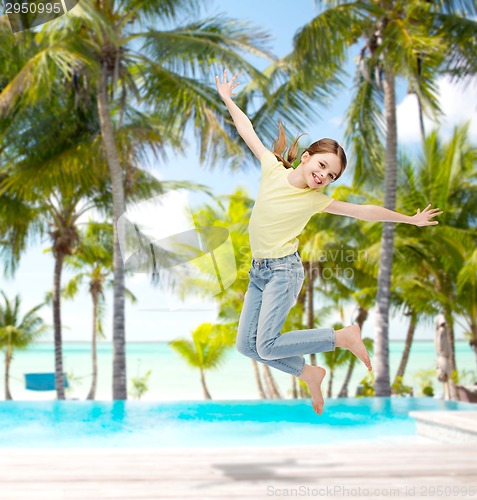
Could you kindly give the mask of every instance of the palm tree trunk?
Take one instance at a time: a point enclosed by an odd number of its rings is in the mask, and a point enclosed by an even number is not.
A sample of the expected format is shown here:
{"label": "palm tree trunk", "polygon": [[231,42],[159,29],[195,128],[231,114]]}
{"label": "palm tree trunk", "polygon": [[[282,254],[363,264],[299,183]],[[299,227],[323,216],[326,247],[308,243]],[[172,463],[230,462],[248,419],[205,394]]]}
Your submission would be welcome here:
{"label": "palm tree trunk", "polygon": [[475,357],[476,357],[476,363],[477,361],[477,325],[474,321],[471,324],[471,339],[469,343],[470,347],[473,349]]}
{"label": "palm tree trunk", "polygon": [[328,385],[327,390],[327,397],[331,398],[332,396],[333,377],[334,370],[330,370],[329,373]]}
{"label": "palm tree trunk", "polygon": [[449,342],[450,352],[450,363],[451,375],[447,382],[448,396],[451,401],[458,401],[457,392],[454,382],[452,377],[453,373],[457,371],[457,365],[455,357],[455,347],[454,324],[454,319],[451,311],[446,312],[445,316],[447,325],[446,331]]}
{"label": "palm tree trunk", "polygon": [[55,252],[54,282],[53,287],[53,312],[54,332],[55,354],[55,386],[58,400],[64,400],[65,396],[63,370],[62,347],[62,336],[61,313],[61,278],[64,255],[60,252]]}
{"label": "palm tree trunk", "polygon": [[455,341],[454,326],[454,322],[452,318],[450,324],[448,331],[450,347],[451,347],[451,365],[453,370],[457,370],[456,358],[455,349]]}
{"label": "palm tree trunk", "polygon": [[205,380],[204,372],[202,368],[200,368],[200,371],[201,383],[205,399],[210,400],[212,399],[210,394],[207,388]]}
{"label": "palm tree trunk", "polygon": [[423,111],[421,103],[421,100],[419,96],[416,91],[416,95],[418,104],[419,117],[420,127],[422,141],[424,144],[425,140],[425,131],[424,122]]}
{"label": "palm tree trunk", "polygon": [[[5,400],[12,400],[12,398],[9,387],[9,375],[10,363],[12,358],[11,354],[7,351],[5,357]],[[8,346],[8,351],[10,348],[10,346]]]}
{"label": "palm tree trunk", "polygon": [[[425,139],[425,133],[424,120],[422,103],[419,95],[417,91],[414,91],[417,99],[419,116],[420,129],[422,142],[424,145]],[[416,60],[419,78],[419,80],[422,74],[422,56],[418,54]]]}
{"label": "palm tree trunk", "polygon": [[[375,396],[380,397],[391,397],[389,365],[389,317],[390,293],[394,240],[394,223],[384,222],[381,243],[381,250],[378,277],[378,286],[376,304],[377,308],[376,317],[375,360]],[[397,156],[396,102],[395,95],[395,79],[392,71],[386,68],[384,72],[384,97],[386,128],[386,147],[385,192],[384,207],[394,211],[396,198]]]}
{"label": "palm tree trunk", "polygon": [[93,322],[92,345],[92,381],[90,390],[86,400],[94,400],[96,392],[97,384],[97,373],[98,369],[97,364],[97,318],[98,298],[98,294],[97,290],[93,289],[92,293],[93,303]]}
{"label": "palm tree trunk", "polygon": [[404,377],[405,371],[409,357],[412,344],[417,322],[417,316],[416,312],[412,309],[410,317],[410,322],[408,328],[405,345],[400,364],[395,376],[394,383],[398,382],[397,381],[398,377]]}
{"label": "palm tree trunk", "polygon": [[114,286],[113,319],[113,400],[127,399],[127,388],[125,342],[124,269],[120,253],[117,225],[118,220],[125,210],[124,190],[122,178],[122,172],[116,147],[112,122],[109,109],[107,90],[107,67],[103,63],[99,83],[97,103],[102,137],[112,184],[113,211],[114,243],[113,257],[114,265]]}
{"label": "palm tree trunk", "polygon": [[297,399],[298,397],[297,379],[296,377],[292,375],[291,378],[291,382],[292,386],[291,391],[292,399]]}
{"label": "palm tree trunk", "polygon": [[267,399],[260,375],[260,373],[258,367],[258,363],[256,360],[252,359],[252,361],[255,377],[257,384],[258,389],[260,398],[265,399]]}
{"label": "palm tree trunk", "polygon": [[342,387],[339,392],[338,397],[348,397],[348,388],[356,362],[357,357],[353,356],[352,356],[349,363],[347,372]]}
{"label": "palm tree trunk", "polygon": [[265,364],[263,364],[263,370],[264,378],[268,391],[269,396],[274,399],[277,398],[277,399],[281,399],[282,397],[275,382],[271,373],[270,370],[269,366]]}
{"label": "palm tree trunk", "polygon": [[455,346],[454,325],[452,311],[447,309],[444,314],[446,319],[447,329],[446,327],[447,332],[450,350],[450,365],[451,371],[457,370],[455,352]]}

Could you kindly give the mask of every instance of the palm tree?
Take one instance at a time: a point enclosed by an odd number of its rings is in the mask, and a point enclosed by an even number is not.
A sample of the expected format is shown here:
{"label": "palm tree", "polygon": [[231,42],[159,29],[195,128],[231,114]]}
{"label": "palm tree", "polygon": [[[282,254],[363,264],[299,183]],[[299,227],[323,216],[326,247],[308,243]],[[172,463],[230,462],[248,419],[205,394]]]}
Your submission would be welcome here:
{"label": "palm tree", "polygon": [[[397,149],[395,82],[397,76],[404,76],[427,112],[435,115],[439,110],[435,93],[435,80],[451,45],[462,36],[464,29],[459,29],[458,22],[469,12],[475,15],[475,6],[470,2],[462,2],[465,10],[461,12],[455,4],[448,2],[435,4],[413,0],[408,0],[404,4],[399,2],[378,3],[369,1],[358,3],[326,2],[323,11],[297,33],[294,40],[294,58],[296,66],[311,83],[321,76],[325,80],[329,75],[338,76],[344,75],[342,67],[348,48],[360,40],[364,41],[360,54],[355,93],[348,115],[348,136],[353,142],[356,159],[355,167],[355,184],[360,187],[367,179],[367,185],[381,181],[384,176],[384,207],[394,210],[396,199]],[[394,223],[384,223],[382,236],[377,295],[377,323],[375,369],[375,392],[377,397],[390,395],[388,323],[394,236]],[[449,33],[441,30],[443,15],[454,22],[455,30]],[[381,169],[382,175],[364,176],[366,168],[372,165],[377,173]],[[383,150],[381,137],[385,138]],[[384,120],[380,113],[384,109]],[[311,59],[315,64],[308,64]]]}
{"label": "palm tree", "polygon": [[[437,131],[433,131],[426,139],[423,153],[419,159],[417,169],[405,165],[402,202],[404,205],[417,204],[431,197],[437,200],[438,206],[444,211],[437,238],[435,230],[430,231],[417,240],[408,234],[400,246],[403,262],[413,262],[415,268],[419,267],[419,273],[408,280],[408,286],[413,288],[414,300],[412,304],[414,308],[421,307],[415,302],[426,297],[426,301],[435,314],[442,311],[446,318],[452,355],[451,360],[451,369],[456,371],[454,323],[456,315],[465,318],[469,340],[472,346],[472,331],[476,322],[474,297],[476,292],[472,273],[473,265],[473,252],[477,242],[475,223],[477,215],[475,168],[477,161],[477,150],[470,142],[468,136],[469,123],[455,129],[451,138],[445,144],[439,139]],[[402,269],[404,263],[398,265]]]}
{"label": "palm tree", "polygon": [[[65,85],[63,81],[53,80],[52,97],[37,100],[46,93],[39,90],[32,96],[34,85],[28,88],[25,99],[28,107],[16,107],[10,117],[0,122],[8,124],[3,128],[0,179],[0,236],[2,254],[12,273],[28,240],[37,235],[43,236],[47,231],[52,239],[55,264],[53,312],[55,329],[55,359],[58,399],[64,399],[62,368],[60,283],[64,257],[72,253],[78,241],[76,221],[84,213],[93,207],[110,216],[111,192],[107,184],[108,177],[96,111],[90,92],[78,86],[74,78],[71,85]],[[116,141],[125,172],[125,191],[132,200],[179,187],[197,189],[198,185],[188,182],[159,183],[157,179],[138,168],[138,163],[143,157],[145,149],[167,138],[177,145],[172,134],[166,132],[166,126],[158,123],[156,117],[147,117],[126,106],[120,125],[115,130]],[[39,64],[44,78],[48,81],[48,67],[41,67],[42,56],[50,48],[43,37],[35,46],[36,52],[18,50],[19,56],[15,68],[20,76],[13,76],[0,95],[0,102],[8,110],[21,86],[22,77],[27,77],[35,64]],[[52,47],[52,56],[58,48]]]}
{"label": "palm tree", "polygon": [[459,273],[457,279],[458,296],[464,300],[460,303],[462,307],[461,310],[465,311],[464,315],[468,328],[466,332],[470,347],[472,348],[477,361],[477,278],[477,250],[474,249],[472,253],[468,247],[466,252],[463,256],[466,262]]}
{"label": "palm tree", "polygon": [[239,153],[242,147],[225,133],[214,112],[222,109],[222,105],[212,86],[208,84],[207,78],[225,65],[239,69],[263,81],[259,72],[239,54],[244,51],[263,56],[269,56],[264,49],[267,37],[263,33],[223,18],[213,18],[190,22],[187,26],[179,23],[186,15],[198,13],[200,2],[193,0],[150,0],[115,2],[84,0],[67,15],[48,24],[38,37],[39,49],[37,55],[22,68],[12,84],[13,90],[0,97],[0,109],[11,108],[14,97],[26,90],[29,97],[35,94],[35,89],[27,86],[30,76],[40,73],[46,78],[56,76],[52,66],[74,82],[78,89],[88,88],[95,94],[102,140],[111,181],[113,202],[114,242],[113,367],[113,399],[127,399],[124,308],[124,271],[120,254],[116,223],[125,210],[125,199],[122,162],[118,150],[116,131],[128,106],[141,116],[146,110],[158,117],[165,127],[164,137],[154,138],[155,144],[167,144],[169,135],[180,136],[181,148],[186,128],[192,123],[198,133],[201,159],[210,158],[215,159],[225,152],[229,156]]}
{"label": "palm tree", "polygon": [[20,226],[25,245],[28,233],[34,232],[42,236],[47,232],[52,242],[52,250],[55,261],[53,283],[53,316],[55,347],[55,382],[58,399],[64,399],[61,314],[61,276],[65,256],[72,253],[78,241],[76,222],[81,215],[94,206],[100,206],[100,199],[104,194],[107,177],[101,175],[99,167],[93,167],[85,174],[78,166],[78,161],[84,166],[91,165],[92,159],[85,156],[87,146],[91,144],[91,137],[94,132],[94,117],[87,113],[70,116],[68,95],[56,93],[55,99],[51,99],[48,106],[43,102],[33,108],[31,117],[20,115],[15,125],[9,131],[9,138],[22,125],[19,135],[14,138],[3,161],[0,188],[0,196],[11,203],[15,202],[34,215]]}
{"label": "palm tree", "polygon": [[[97,339],[99,335],[104,338],[103,329],[104,305],[105,299],[104,292],[105,286],[113,288],[113,282],[109,279],[113,269],[112,257],[113,241],[113,229],[112,224],[89,221],[86,227],[79,235],[79,244],[71,256],[66,257],[65,262],[66,266],[81,271],[74,275],[66,285],[63,294],[65,298],[73,298],[78,292],[78,288],[84,279],[88,280],[88,288],[91,295],[93,308],[92,331],[92,378],[91,387],[86,399],[90,400],[95,399],[98,375],[97,352]],[[136,298],[126,286],[125,293],[134,304]]]}
{"label": "palm tree", "polygon": [[228,347],[224,341],[227,334],[221,325],[214,325],[210,323],[205,323],[198,326],[192,333],[192,341],[185,339],[178,339],[168,342],[170,346],[183,357],[190,366],[198,368],[200,372],[201,383],[205,399],[212,399],[207,387],[205,379],[205,371],[209,369],[213,369],[218,367],[222,361],[225,351]]}
{"label": "palm tree", "polygon": [[[362,328],[374,301],[375,293],[375,279],[377,268],[373,256],[377,245],[376,234],[372,224],[349,218],[337,218],[327,214],[320,214],[311,218],[303,233],[301,255],[304,265],[306,277],[303,293],[306,297],[306,317],[307,329],[325,325],[332,314],[337,310],[342,314],[342,308],[346,303],[355,302],[357,311],[354,321]],[[329,195],[335,198],[353,202],[357,194],[351,187],[342,185],[335,188]],[[339,393],[339,397],[346,397],[348,385],[351,379],[355,364],[355,357],[351,356],[343,385]],[[310,363],[316,365],[316,354],[310,354]],[[324,305],[315,310],[315,301]],[[369,203],[373,203],[373,198],[369,195]],[[342,237],[343,233],[347,235],[346,241]]]}
{"label": "palm tree", "polygon": [[90,221],[85,229],[79,237],[79,244],[72,255],[65,260],[65,265],[82,271],[72,277],[65,287],[65,297],[72,298],[77,294],[80,283],[87,278],[93,306],[92,333],[92,380],[90,390],[86,399],[95,399],[98,372],[96,343],[98,334],[104,337],[102,325],[102,319],[104,312],[104,285],[112,270],[112,241],[113,229],[110,224],[94,223]]}
{"label": "palm tree", "polygon": [[12,400],[9,385],[9,375],[11,363],[15,349],[25,349],[33,342],[43,335],[47,328],[42,319],[35,313],[45,304],[40,304],[31,309],[22,317],[20,317],[20,309],[21,299],[19,295],[16,295],[13,301],[9,300],[6,294],[2,291],[1,293],[4,300],[4,304],[0,306],[0,347],[4,350],[5,356],[5,400]]}
{"label": "palm tree", "polygon": [[[432,242],[435,238],[435,231],[430,231],[423,235],[417,236],[412,228],[406,225],[401,225],[396,228],[394,267],[394,272],[392,276],[391,296],[391,305],[396,312],[400,310],[402,316],[409,319],[404,348],[398,368],[394,376],[393,385],[397,385],[404,376],[413,343],[415,331],[422,319],[429,319],[439,312],[435,302],[429,300],[428,292],[415,286],[415,282],[423,282],[429,278],[428,270],[422,266],[423,260],[428,260],[430,256],[428,252],[433,252]],[[402,156],[399,165],[399,171],[403,174],[398,177],[397,194],[398,211],[405,211],[409,203],[417,203],[416,198],[425,199],[425,195],[419,192],[419,188],[414,181],[419,166],[413,161],[406,157]]]}
{"label": "palm tree", "polygon": [[[324,364],[329,368],[328,375],[327,397],[332,397],[333,391],[333,382],[335,370],[341,366],[343,366],[351,360],[351,357],[345,349],[337,349],[333,351],[320,353],[320,357],[322,358]],[[334,328],[338,329],[344,326],[341,324],[335,324]]]}
{"label": "palm tree", "polygon": [[434,301],[430,301],[428,293],[424,290],[415,286],[415,282],[422,282],[429,279],[428,269],[422,267],[422,261],[429,258],[428,252],[433,252],[432,248],[425,244],[417,238],[406,228],[398,228],[396,240],[396,257],[392,282],[391,296],[395,309],[401,309],[403,316],[409,319],[404,348],[399,365],[394,377],[393,385],[398,383],[399,378],[404,377],[414,338],[415,331],[421,319],[425,318],[429,319],[439,312]]}
{"label": "palm tree", "polygon": [[[29,238],[49,234],[55,261],[53,295],[53,309],[55,336],[55,364],[57,397],[64,400],[61,318],[61,276],[65,257],[73,253],[79,241],[77,220],[90,209],[95,208],[108,215],[110,208],[110,191],[108,187],[108,177],[93,110],[82,108],[78,113],[71,116],[70,109],[73,105],[74,95],[62,92],[58,88],[56,101],[39,102],[30,110],[30,114],[19,114],[5,136],[6,152],[2,159],[0,174],[0,196],[2,201],[0,215],[0,233],[5,243],[2,249],[10,249],[10,267],[12,271]],[[160,183],[152,176],[136,168],[137,157],[150,138],[141,136],[144,132],[144,124],[139,125],[127,119],[117,132],[119,145],[122,151],[124,135],[129,134],[129,146],[127,150],[128,167],[127,172],[131,171],[134,184],[126,184],[131,200],[149,195],[153,192],[162,192],[170,186],[198,187],[191,183]]]}
{"label": "palm tree", "polygon": [[[218,317],[223,327],[230,334],[225,338],[226,346],[235,346],[237,328],[244,297],[248,283],[248,271],[250,267],[251,257],[248,235],[248,220],[250,216],[253,203],[242,188],[238,188],[233,194],[215,197],[218,208],[207,204],[195,211],[194,216],[196,227],[209,227],[213,226],[226,229],[233,245],[235,258],[236,279],[229,287],[215,296],[218,304]],[[262,377],[260,373],[259,362],[251,360],[260,398],[281,398],[280,390],[268,365],[261,362]],[[179,291],[183,298],[186,294],[196,294],[203,297],[209,294],[209,289],[207,281],[199,277],[191,280],[183,278]],[[284,325],[284,329],[289,329],[290,323]]]}

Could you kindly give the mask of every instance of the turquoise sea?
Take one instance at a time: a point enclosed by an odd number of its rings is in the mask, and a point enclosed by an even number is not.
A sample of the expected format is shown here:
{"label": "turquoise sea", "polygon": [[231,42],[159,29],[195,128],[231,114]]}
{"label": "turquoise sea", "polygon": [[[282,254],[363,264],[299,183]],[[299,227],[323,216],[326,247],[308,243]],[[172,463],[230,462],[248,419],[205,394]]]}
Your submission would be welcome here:
{"label": "turquoise sea", "polygon": [[[203,396],[198,370],[192,368],[165,342],[129,342],[127,346],[127,378],[131,387],[131,379],[150,370],[149,389],[142,399],[151,401],[158,400],[202,400]],[[206,382],[213,400],[255,399],[259,397],[251,361],[232,348],[226,354],[220,367],[206,372]],[[36,343],[24,351],[15,351],[11,367],[10,389],[14,400],[55,400],[55,392],[45,392],[25,391],[24,373],[47,372],[54,371],[54,343]],[[88,393],[91,381],[91,345],[85,342],[66,342],[63,346],[64,369],[72,380],[68,398],[84,399]],[[433,341],[414,341],[404,380],[405,384],[413,386],[415,396],[420,396],[419,385],[414,376],[420,370],[434,370],[436,361]],[[97,395],[97,400],[111,400],[112,358],[112,343],[103,341],[98,346],[99,377]],[[455,345],[458,370],[473,371],[473,378],[468,378],[466,383],[476,383],[476,359],[467,342],[458,340]],[[390,341],[390,372],[392,381],[399,364],[404,347],[404,341]],[[273,376],[280,388],[283,398],[291,398],[292,376],[272,369]],[[368,372],[362,363],[357,363],[349,387],[348,396],[354,396],[358,385]],[[339,368],[333,374],[333,396],[337,396],[345,376],[345,368]],[[437,396],[443,393],[442,385],[434,377],[434,391]],[[325,397],[330,373],[329,368],[323,386]],[[4,358],[0,362],[0,373],[4,381]],[[320,354],[317,354],[318,363],[322,365]],[[4,398],[3,385],[0,394]]]}

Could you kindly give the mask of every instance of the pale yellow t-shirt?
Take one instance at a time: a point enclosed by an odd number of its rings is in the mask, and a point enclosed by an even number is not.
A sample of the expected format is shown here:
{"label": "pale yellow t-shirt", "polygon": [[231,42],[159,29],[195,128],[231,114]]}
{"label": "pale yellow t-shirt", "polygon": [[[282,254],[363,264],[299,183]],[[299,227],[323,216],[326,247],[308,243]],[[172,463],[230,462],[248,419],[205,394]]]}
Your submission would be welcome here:
{"label": "pale yellow t-shirt", "polygon": [[253,258],[277,258],[292,254],[297,251],[299,242],[297,238],[313,215],[323,211],[334,199],[321,192],[319,188],[298,188],[291,185],[288,181],[288,175],[293,171],[284,167],[271,151],[266,151],[260,159],[262,172],[257,198],[253,208],[249,224],[249,233],[251,249]]}

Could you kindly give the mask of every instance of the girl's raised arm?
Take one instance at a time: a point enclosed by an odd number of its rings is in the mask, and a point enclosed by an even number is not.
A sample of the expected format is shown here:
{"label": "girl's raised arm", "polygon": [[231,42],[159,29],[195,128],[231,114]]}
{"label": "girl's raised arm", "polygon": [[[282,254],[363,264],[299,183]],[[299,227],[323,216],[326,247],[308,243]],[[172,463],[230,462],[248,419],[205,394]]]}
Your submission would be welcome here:
{"label": "girl's raised arm", "polygon": [[227,108],[231,116],[239,134],[256,157],[260,160],[262,156],[267,149],[262,143],[256,134],[252,124],[249,119],[232,100],[232,96],[237,94],[232,93],[233,89],[239,85],[239,82],[233,84],[234,80],[238,77],[239,74],[234,75],[230,82],[227,82],[226,70],[224,70],[222,83],[217,75],[216,77],[216,83],[217,89]]}

